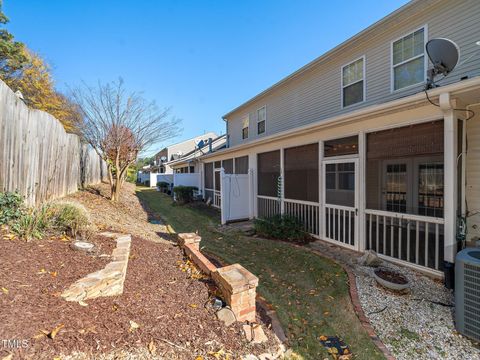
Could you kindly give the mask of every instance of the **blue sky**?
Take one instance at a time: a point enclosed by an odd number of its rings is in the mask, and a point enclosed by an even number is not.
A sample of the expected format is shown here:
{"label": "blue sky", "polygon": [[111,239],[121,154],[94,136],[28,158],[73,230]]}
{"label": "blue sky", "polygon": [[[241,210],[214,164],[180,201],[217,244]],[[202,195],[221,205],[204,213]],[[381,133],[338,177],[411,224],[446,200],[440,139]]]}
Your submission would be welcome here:
{"label": "blue sky", "polygon": [[41,55],[51,64],[58,89],[65,90],[67,85],[74,86],[81,81],[94,84],[99,80],[106,82],[122,77],[130,90],[143,91],[145,97],[155,100],[160,107],[171,106],[173,115],[183,119],[183,133],[168,143],[173,143],[208,131],[225,132],[225,126],[221,116],[310,61],[337,45],[407,2],[403,0],[376,1],[264,0],[219,1],[91,0],[4,0],[4,11],[11,20],[7,27],[15,36]]}

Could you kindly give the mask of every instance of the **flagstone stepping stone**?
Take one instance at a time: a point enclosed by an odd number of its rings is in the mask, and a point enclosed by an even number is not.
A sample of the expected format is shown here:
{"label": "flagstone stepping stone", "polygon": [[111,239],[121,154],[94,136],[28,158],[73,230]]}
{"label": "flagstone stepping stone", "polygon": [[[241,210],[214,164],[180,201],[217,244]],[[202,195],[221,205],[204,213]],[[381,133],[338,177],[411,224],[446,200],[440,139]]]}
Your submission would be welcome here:
{"label": "flagstone stepping stone", "polygon": [[75,241],[70,245],[72,249],[80,251],[90,252],[94,249],[95,245],[94,244],[83,241]]}

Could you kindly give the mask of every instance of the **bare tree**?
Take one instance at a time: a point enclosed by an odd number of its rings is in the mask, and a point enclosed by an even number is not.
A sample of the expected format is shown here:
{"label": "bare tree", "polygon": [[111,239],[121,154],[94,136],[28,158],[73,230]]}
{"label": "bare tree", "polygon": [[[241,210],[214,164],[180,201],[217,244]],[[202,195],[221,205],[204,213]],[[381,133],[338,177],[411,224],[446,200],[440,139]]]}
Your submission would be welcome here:
{"label": "bare tree", "polygon": [[95,88],[84,84],[72,91],[72,98],[77,104],[83,116],[84,120],[79,129],[81,137],[92,146],[99,155],[106,162],[111,190],[111,201],[117,201],[125,179],[128,167],[135,162],[139,153],[155,143],[164,141],[178,135],[180,130],[179,126],[180,121],[174,117],[169,117],[170,109],[160,110],[155,103],[146,100],[137,92],[127,93],[123,81],[120,80],[105,84],[99,83]]}

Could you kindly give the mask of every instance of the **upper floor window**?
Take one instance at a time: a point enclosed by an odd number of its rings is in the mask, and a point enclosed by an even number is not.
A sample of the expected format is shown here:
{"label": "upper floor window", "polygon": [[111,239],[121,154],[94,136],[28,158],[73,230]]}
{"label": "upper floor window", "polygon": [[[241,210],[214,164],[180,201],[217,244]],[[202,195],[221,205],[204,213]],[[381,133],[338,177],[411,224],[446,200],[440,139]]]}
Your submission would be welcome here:
{"label": "upper floor window", "polygon": [[247,115],[242,121],[242,139],[247,139],[249,135],[249,118]]}
{"label": "upper floor window", "polygon": [[397,40],[392,43],[392,64],[393,86],[393,90],[401,89],[406,87],[424,82],[425,78],[425,28],[422,28]]}
{"label": "upper floor window", "polygon": [[263,107],[257,110],[257,134],[260,134],[258,135],[265,133],[266,117],[266,108],[264,105]]}
{"label": "upper floor window", "polygon": [[344,107],[358,103],[364,101],[365,79],[364,80],[365,72],[365,61],[364,57],[363,57],[349,64],[342,67],[342,106]]}

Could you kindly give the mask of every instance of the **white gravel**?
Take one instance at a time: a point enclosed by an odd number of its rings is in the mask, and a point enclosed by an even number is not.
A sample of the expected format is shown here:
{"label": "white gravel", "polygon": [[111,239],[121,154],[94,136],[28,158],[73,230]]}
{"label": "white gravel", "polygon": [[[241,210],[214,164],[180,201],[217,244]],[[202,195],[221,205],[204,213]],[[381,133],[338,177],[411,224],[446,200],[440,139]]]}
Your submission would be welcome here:
{"label": "white gravel", "polygon": [[454,299],[452,291],[446,289],[443,284],[406,268],[400,268],[388,263],[388,267],[398,270],[408,278],[411,283],[411,288],[408,294],[397,294],[386,290],[379,286],[371,275],[373,269],[357,265],[353,265],[356,276],[358,293],[362,307],[379,337],[398,360],[424,359],[480,359],[480,349],[472,342],[455,331],[453,307],[439,305],[434,302],[453,305]]}

